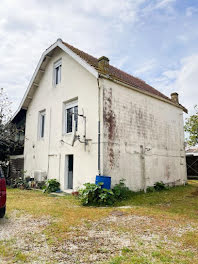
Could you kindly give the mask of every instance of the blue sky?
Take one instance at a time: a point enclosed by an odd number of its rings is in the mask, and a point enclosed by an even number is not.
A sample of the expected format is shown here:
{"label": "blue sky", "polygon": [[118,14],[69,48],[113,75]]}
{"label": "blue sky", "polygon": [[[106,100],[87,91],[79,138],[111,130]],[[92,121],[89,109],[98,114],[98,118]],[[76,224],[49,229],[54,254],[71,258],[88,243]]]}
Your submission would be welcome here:
{"label": "blue sky", "polygon": [[0,82],[0,87],[4,87],[13,102],[13,110],[17,108],[43,51],[60,37],[65,41],[97,57],[104,55],[110,58],[110,63],[144,80],[165,94],[169,96],[171,92],[177,91],[180,95],[180,101],[193,113],[193,107],[198,101],[198,29],[198,0],[87,0],[55,0],[1,0],[0,11]]}

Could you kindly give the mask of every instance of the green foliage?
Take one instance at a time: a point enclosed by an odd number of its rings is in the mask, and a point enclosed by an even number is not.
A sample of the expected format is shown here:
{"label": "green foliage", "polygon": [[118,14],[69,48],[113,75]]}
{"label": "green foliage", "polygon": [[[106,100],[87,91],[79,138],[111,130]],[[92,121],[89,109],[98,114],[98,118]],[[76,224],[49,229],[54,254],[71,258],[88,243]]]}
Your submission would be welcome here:
{"label": "green foliage", "polygon": [[155,192],[155,190],[154,186],[149,186],[148,188],[147,186],[146,192],[150,193]]}
{"label": "green foliage", "polygon": [[55,192],[59,190],[60,190],[60,183],[55,179],[51,179],[47,181],[46,184],[45,189],[44,187],[44,192],[51,193],[51,192]]}
{"label": "green foliage", "polygon": [[126,254],[132,252],[132,249],[131,249],[127,247],[123,247],[122,249],[122,253]]}
{"label": "green foliage", "polygon": [[29,185],[26,179],[24,179],[20,177],[18,179],[14,179],[12,182],[11,187],[14,188],[26,189],[30,189]]}
{"label": "green foliage", "polygon": [[165,190],[169,188],[161,181],[162,182],[156,182],[154,185],[155,190],[158,191]]}
{"label": "green foliage", "polygon": [[126,199],[131,195],[132,191],[126,186],[124,182],[125,180],[126,179],[121,179],[118,185],[117,183],[112,190],[114,194],[116,200],[121,200]]}
{"label": "green foliage", "polygon": [[85,205],[112,205],[114,202],[114,195],[112,191],[113,190],[108,190],[104,188],[100,187],[104,184],[103,183],[95,184],[89,183],[85,183],[84,186],[86,187],[79,190],[79,198],[82,204]]}
{"label": "green foliage", "polygon": [[194,106],[195,112],[195,114],[190,116],[190,117],[186,119],[186,122],[184,127],[185,131],[189,133],[189,138],[187,139],[187,143],[192,146],[196,146],[194,145],[198,144],[198,106],[196,105]]}
{"label": "green foliage", "polygon": [[154,185],[154,186],[147,187],[147,191],[146,189],[147,192],[152,192],[166,190],[170,188],[167,186],[161,181],[162,182],[156,182]]}
{"label": "green foliage", "polygon": [[28,177],[25,177],[25,181],[28,183],[30,180],[30,176],[26,176]]}
{"label": "green foliage", "polygon": [[107,190],[109,189],[102,188],[103,183],[96,184],[88,183],[84,184],[85,188],[80,189],[79,192],[79,198],[82,204],[85,205],[95,205],[97,206],[112,205],[119,200],[125,199],[128,198],[131,193],[131,192],[128,187],[125,186],[124,181],[125,180],[121,180],[119,184],[116,184],[112,190]]}
{"label": "green foliage", "polygon": [[40,181],[42,182],[37,182],[36,186],[37,186],[38,189],[42,189],[45,190],[46,184],[46,182],[44,181]]}

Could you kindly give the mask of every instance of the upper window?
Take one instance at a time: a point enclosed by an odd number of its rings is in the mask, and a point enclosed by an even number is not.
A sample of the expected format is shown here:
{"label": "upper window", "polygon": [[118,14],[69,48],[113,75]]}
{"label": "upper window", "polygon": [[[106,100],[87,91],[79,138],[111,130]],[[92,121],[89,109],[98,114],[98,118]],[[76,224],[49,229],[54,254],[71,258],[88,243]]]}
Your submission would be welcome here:
{"label": "upper window", "polygon": [[39,118],[38,131],[39,137],[40,139],[44,138],[45,130],[45,120],[46,112],[45,110],[40,112],[39,113]]}
{"label": "upper window", "polygon": [[59,84],[61,81],[61,72],[62,64],[62,60],[57,61],[54,65],[54,84],[55,86]]}
{"label": "upper window", "polygon": [[65,133],[69,133],[73,132],[74,126],[75,124],[75,128],[77,132],[78,126],[78,102],[76,101],[75,101],[65,104],[65,116],[64,125]]}

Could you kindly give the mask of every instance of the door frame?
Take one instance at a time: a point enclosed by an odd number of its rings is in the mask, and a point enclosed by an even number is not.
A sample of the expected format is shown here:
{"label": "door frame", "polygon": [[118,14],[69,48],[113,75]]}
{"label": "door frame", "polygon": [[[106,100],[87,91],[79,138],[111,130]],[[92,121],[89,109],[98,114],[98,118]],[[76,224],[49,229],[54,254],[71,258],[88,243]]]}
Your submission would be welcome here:
{"label": "door frame", "polygon": [[[69,182],[68,183],[69,177],[68,179],[69,173],[69,156],[73,156],[73,165],[74,163],[74,155],[72,154],[68,154],[66,155],[65,156],[65,167],[64,171],[65,169],[64,174],[64,190],[72,190],[73,188],[73,177],[72,180],[72,189],[70,189],[68,188]],[[72,176],[74,176],[74,165],[73,168],[72,172],[73,172]]]}

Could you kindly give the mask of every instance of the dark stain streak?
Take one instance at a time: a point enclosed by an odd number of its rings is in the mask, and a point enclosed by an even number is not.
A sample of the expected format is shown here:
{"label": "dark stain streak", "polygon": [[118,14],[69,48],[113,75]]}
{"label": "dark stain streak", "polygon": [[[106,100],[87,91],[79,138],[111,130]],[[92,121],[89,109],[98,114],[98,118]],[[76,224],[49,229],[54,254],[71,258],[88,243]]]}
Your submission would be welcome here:
{"label": "dark stain streak", "polygon": [[108,90],[104,89],[104,106],[103,117],[105,125],[108,131],[108,152],[111,169],[114,165],[114,156],[113,141],[115,140],[116,132],[116,119],[114,111],[112,109],[112,88],[111,88],[107,91]]}

